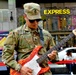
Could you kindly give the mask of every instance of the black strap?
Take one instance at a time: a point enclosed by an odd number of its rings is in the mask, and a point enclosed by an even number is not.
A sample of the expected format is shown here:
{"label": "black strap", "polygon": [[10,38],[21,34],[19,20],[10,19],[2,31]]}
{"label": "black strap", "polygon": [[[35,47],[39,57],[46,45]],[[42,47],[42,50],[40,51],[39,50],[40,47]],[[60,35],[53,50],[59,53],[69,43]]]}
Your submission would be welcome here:
{"label": "black strap", "polygon": [[40,41],[43,47],[44,45],[44,40],[42,30],[39,26],[40,31],[39,35],[40,33]]}

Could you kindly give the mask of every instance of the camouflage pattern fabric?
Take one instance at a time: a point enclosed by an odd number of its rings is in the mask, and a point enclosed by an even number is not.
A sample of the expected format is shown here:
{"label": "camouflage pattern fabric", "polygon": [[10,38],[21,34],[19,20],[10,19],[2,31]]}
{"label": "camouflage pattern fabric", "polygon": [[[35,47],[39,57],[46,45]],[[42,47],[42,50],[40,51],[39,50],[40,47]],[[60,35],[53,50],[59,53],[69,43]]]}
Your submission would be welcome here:
{"label": "camouflage pattern fabric", "polygon": [[[27,27],[27,25],[23,25],[25,26],[22,26],[16,29],[11,32],[10,33],[6,39],[5,43],[4,44],[2,55],[2,61],[8,66],[18,71],[20,70],[20,64],[17,64],[19,63],[15,60],[14,55],[14,49],[17,53],[17,58],[18,56],[17,60],[23,59],[27,57],[32,51],[36,46],[41,45],[42,45],[40,41],[39,31],[40,32],[39,27],[38,30],[32,30]],[[47,47],[49,47],[50,49],[50,47],[55,45],[53,38],[49,32],[43,29],[42,29],[44,40],[44,46],[39,52],[40,55],[44,54],[46,51]],[[42,66],[44,67],[48,65],[47,63],[43,63]],[[44,74],[45,75],[52,75],[47,73],[52,73],[50,72],[49,70],[49,72]]]}

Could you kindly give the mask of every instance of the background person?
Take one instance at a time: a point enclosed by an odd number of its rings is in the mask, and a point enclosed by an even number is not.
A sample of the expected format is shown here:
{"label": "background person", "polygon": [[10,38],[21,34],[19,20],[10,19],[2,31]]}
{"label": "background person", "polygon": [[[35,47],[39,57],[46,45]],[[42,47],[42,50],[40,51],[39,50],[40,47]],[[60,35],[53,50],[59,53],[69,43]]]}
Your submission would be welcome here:
{"label": "background person", "polygon": [[[64,60],[75,60],[76,59],[75,56],[72,55],[72,51],[68,50],[67,52],[66,50],[66,55],[64,56]],[[71,74],[73,72],[73,68],[75,64],[73,63],[69,64],[66,64],[67,67]]]}

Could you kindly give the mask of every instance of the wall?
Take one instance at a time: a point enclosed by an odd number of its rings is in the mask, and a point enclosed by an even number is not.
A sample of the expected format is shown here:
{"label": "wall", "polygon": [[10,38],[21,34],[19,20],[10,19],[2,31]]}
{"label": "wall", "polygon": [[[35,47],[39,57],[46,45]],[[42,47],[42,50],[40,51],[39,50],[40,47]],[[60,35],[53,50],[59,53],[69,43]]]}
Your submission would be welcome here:
{"label": "wall", "polygon": [[61,7],[76,7],[76,2],[72,3],[40,3],[41,7],[51,7],[52,6],[53,7],[54,6],[63,8]]}
{"label": "wall", "polygon": [[[9,31],[14,29],[17,28],[17,22],[16,11],[15,4],[15,0],[10,0],[6,1],[2,0],[4,1],[0,1],[0,31]],[[11,11],[12,13],[13,20],[9,19],[11,18]]]}
{"label": "wall", "polygon": [[0,1],[0,9],[8,9],[8,2],[6,1]]}

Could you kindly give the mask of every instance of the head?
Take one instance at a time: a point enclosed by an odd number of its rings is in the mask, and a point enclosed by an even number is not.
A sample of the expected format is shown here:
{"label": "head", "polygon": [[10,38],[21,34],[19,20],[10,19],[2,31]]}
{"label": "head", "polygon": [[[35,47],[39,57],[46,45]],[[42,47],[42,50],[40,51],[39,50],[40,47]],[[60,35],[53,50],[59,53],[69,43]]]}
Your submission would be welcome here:
{"label": "head", "polygon": [[68,50],[66,53],[67,56],[72,56],[72,51]]}
{"label": "head", "polygon": [[40,10],[40,5],[36,3],[26,3],[22,6],[24,7],[24,18],[26,21],[26,26],[27,24],[29,28],[33,29],[37,29],[38,27],[38,23],[41,19]]}

